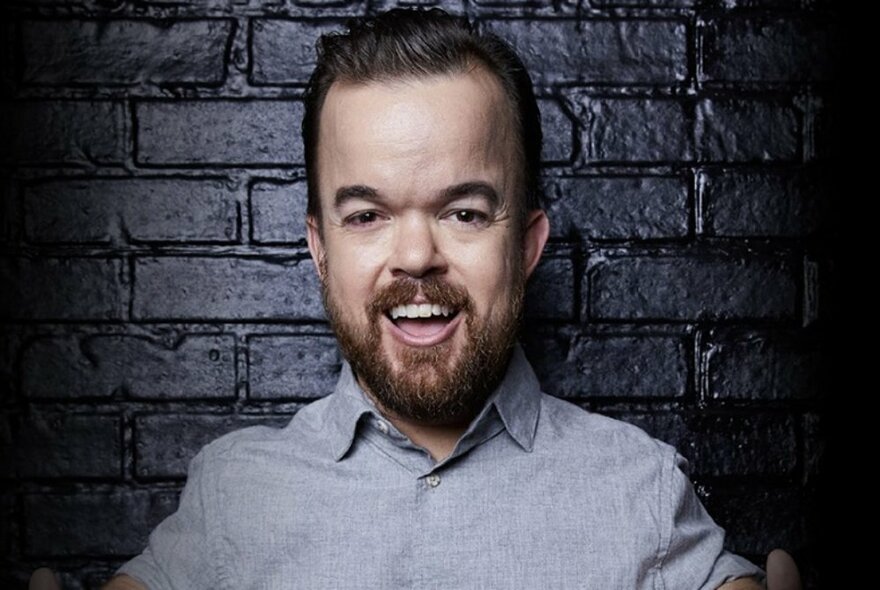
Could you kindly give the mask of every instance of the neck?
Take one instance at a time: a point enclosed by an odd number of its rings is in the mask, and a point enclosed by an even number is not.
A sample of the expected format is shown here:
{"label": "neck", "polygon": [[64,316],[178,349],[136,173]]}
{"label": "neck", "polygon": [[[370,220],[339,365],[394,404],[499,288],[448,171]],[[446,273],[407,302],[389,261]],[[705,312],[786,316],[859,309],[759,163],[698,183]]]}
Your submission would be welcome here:
{"label": "neck", "polygon": [[426,449],[436,462],[440,462],[451,454],[457,443],[468,427],[469,420],[454,424],[444,424],[440,425],[428,424],[399,416],[388,410],[375,398],[363,382],[357,377],[358,383],[382,415],[413,443]]}
{"label": "neck", "polygon": [[398,430],[409,438],[413,443],[426,449],[435,461],[439,462],[448,457],[454,449],[458,441],[465,432],[467,425],[428,425],[412,421],[388,414],[383,411],[385,416]]}

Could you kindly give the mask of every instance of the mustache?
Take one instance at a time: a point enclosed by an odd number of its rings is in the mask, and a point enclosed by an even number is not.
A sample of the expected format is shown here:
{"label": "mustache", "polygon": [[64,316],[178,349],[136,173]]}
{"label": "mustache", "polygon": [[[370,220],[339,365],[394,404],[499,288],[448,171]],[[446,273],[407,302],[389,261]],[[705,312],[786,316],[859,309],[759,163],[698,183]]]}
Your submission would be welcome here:
{"label": "mustache", "polygon": [[420,293],[432,303],[449,307],[466,312],[472,311],[474,303],[465,288],[450,283],[436,276],[432,276],[425,279],[399,278],[379,289],[371,299],[367,306],[367,311],[371,318],[376,318],[379,314],[383,314],[392,307],[409,303]]}

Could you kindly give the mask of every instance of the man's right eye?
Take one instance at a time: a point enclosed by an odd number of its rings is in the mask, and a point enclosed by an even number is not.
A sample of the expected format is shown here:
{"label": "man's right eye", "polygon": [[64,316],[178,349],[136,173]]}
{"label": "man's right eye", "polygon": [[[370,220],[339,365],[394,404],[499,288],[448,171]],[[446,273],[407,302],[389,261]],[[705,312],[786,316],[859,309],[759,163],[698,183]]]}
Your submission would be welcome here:
{"label": "man's right eye", "polygon": [[362,226],[371,224],[378,220],[378,216],[376,212],[372,211],[363,211],[347,217],[345,221],[346,225]]}

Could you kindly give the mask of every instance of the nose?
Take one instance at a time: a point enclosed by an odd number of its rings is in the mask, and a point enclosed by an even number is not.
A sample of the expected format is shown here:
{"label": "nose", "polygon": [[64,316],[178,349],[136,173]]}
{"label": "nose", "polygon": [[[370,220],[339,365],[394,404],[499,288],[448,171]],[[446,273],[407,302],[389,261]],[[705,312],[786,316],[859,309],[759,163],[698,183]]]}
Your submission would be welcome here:
{"label": "nose", "polygon": [[399,219],[396,227],[390,265],[391,271],[396,277],[407,276],[414,278],[419,278],[445,272],[447,264],[439,245],[436,225],[431,220],[421,216],[412,216]]}

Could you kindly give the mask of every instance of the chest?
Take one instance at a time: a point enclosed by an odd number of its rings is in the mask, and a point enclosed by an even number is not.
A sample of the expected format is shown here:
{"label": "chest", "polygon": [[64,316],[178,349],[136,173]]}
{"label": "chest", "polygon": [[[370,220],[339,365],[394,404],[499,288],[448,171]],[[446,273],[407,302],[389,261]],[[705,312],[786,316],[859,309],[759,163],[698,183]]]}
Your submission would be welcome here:
{"label": "chest", "polygon": [[620,486],[620,479],[598,468],[573,470],[550,464],[537,469],[514,461],[454,465],[426,477],[391,462],[379,469],[375,464],[350,461],[345,467],[322,465],[267,475],[248,465],[224,470],[217,483],[222,491],[211,516],[217,520],[216,550],[236,588],[361,588],[366,582],[377,588],[423,587],[432,588],[569,588],[650,588],[661,541],[655,494],[645,486]]}

